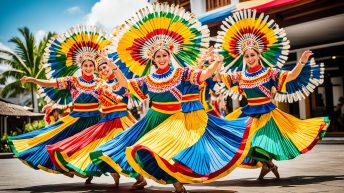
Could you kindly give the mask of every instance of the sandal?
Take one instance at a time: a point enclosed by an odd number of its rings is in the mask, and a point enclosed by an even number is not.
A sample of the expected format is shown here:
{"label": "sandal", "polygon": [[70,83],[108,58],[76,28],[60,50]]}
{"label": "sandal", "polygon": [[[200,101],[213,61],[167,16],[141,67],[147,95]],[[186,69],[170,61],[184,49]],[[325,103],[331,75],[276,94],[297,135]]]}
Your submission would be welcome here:
{"label": "sandal", "polygon": [[85,182],[85,184],[91,184],[91,182],[93,178],[93,176],[90,176],[90,178],[89,176]]}
{"label": "sandal", "polygon": [[280,178],[280,176],[278,171],[278,167],[275,165],[274,165],[269,169],[272,171],[278,181]]}
{"label": "sandal", "polygon": [[111,175],[113,178],[115,182],[115,186],[119,186],[119,182],[120,176],[118,173],[111,173]]}
{"label": "sandal", "polygon": [[142,181],[138,181],[133,184],[130,189],[131,190],[139,190],[144,189],[144,188],[147,184],[146,180],[144,178]]}
{"label": "sandal", "polygon": [[173,193],[188,193],[185,188],[184,186],[183,186],[181,191],[176,191],[178,190],[173,191]]}
{"label": "sandal", "polygon": [[268,166],[264,165],[263,165],[259,176],[257,180],[263,180],[264,176],[266,176],[271,170]]}

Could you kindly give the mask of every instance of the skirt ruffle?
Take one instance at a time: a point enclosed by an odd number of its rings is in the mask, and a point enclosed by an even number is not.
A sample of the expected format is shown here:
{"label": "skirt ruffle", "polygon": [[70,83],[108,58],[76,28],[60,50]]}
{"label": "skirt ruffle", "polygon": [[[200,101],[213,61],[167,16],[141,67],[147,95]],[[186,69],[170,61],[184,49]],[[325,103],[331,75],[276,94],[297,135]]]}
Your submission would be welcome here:
{"label": "skirt ruffle", "polygon": [[64,170],[66,172],[70,172],[75,174],[81,177],[90,176],[100,176],[103,174],[92,162],[89,156],[90,152],[114,138],[118,134],[133,125],[137,121],[130,113],[129,115],[114,119],[109,121],[103,122],[98,123],[71,137],[70,137],[52,145],[47,146],[50,157],[54,162],[57,168]]}
{"label": "skirt ruffle", "polygon": [[[250,151],[248,156],[253,159],[246,158],[242,166],[248,168],[253,167],[257,167],[258,161],[269,161],[273,159],[278,160],[287,160],[292,159],[311,150],[314,146],[324,135],[329,124],[329,119],[325,117],[312,118],[303,120],[297,118],[276,108],[270,112],[253,119],[251,130],[253,131]],[[234,119],[241,116],[241,110],[239,109],[225,117],[229,119]]]}
{"label": "skirt ruffle", "polygon": [[246,143],[250,130],[251,118],[238,119],[234,121],[224,120],[208,114],[203,110],[199,110],[188,113],[176,113],[144,136],[132,146],[127,148],[126,152],[128,161],[134,170],[146,177],[154,180],[159,183],[166,184],[178,181],[182,183],[209,183],[228,174],[237,166],[242,162],[249,150],[249,143]]}
{"label": "skirt ruffle", "polygon": [[53,144],[69,137],[98,122],[100,120],[100,116],[92,117],[79,117],[67,116],[62,118],[56,123],[35,131],[12,137],[9,137],[8,142],[13,152],[22,162],[31,167],[35,169],[41,169],[48,172],[53,173],[65,173],[64,171],[57,169],[50,158],[45,145]]}
{"label": "skirt ruffle", "polygon": [[126,157],[125,152],[126,147],[130,146],[134,144],[144,135],[148,132],[153,128],[154,128],[166,119],[172,115],[158,112],[150,109],[144,117],[133,125],[133,126],[117,135],[116,137],[101,146],[97,148],[89,154],[93,163],[101,172],[106,173],[110,173],[117,172],[123,175],[133,177],[138,177],[139,175],[129,164]]}

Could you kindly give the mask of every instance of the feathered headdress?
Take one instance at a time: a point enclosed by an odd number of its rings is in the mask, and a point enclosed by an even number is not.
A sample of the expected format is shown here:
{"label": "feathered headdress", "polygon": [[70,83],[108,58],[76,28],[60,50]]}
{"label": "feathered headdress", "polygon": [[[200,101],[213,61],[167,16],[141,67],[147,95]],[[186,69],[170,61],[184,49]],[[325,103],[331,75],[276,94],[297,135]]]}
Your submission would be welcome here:
{"label": "feathered headdress", "polygon": [[152,62],[152,57],[157,50],[164,49],[170,52],[170,53],[179,65],[184,66],[190,65],[194,66],[199,58],[201,53],[209,46],[209,29],[201,24],[192,13],[184,11],[185,9],[176,5],[172,5],[155,3],[136,12],[135,16],[126,21],[120,30],[116,32],[115,45],[119,57],[134,74],[141,76],[148,73]]}
{"label": "feathered headdress", "polygon": [[259,52],[262,65],[266,67],[270,66],[271,67],[276,66],[281,67],[286,62],[290,46],[284,29],[280,28],[273,20],[269,20],[268,16],[261,13],[258,17],[256,10],[244,10],[233,13],[233,15],[225,19],[222,24],[221,29],[218,33],[215,47],[220,49],[220,54],[224,55],[224,65],[228,71],[244,70],[243,63],[243,53],[249,48],[255,49]]}
{"label": "feathered headdress", "polygon": [[[57,78],[74,75],[80,69],[80,65],[86,60],[90,60],[94,62],[97,56],[97,51],[102,49],[111,44],[111,38],[100,28],[93,26],[76,26],[71,28],[65,33],[51,39],[45,49],[43,60],[44,65],[48,79]],[[64,105],[68,104],[72,101],[69,90],[59,90],[51,88],[43,88],[39,91],[47,102],[54,101],[59,104]]]}
{"label": "feathered headdress", "polygon": [[109,35],[105,33],[102,29],[94,26],[76,26],[71,28],[65,33],[56,37],[51,39],[48,44],[45,50],[44,59],[44,64],[47,70],[47,74],[50,75],[50,78],[57,78],[72,75],[77,71],[82,63],[86,60],[90,60],[94,62],[97,56],[97,51],[103,49],[111,43],[111,39]]}

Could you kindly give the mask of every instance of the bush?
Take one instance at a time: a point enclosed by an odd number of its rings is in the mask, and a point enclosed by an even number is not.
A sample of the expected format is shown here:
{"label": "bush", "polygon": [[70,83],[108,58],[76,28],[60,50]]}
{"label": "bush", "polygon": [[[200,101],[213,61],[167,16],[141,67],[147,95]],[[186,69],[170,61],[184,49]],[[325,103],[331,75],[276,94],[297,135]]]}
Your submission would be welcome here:
{"label": "bush", "polygon": [[[16,128],[16,130],[15,131],[11,131],[10,136],[15,136],[20,134],[29,132],[45,127],[45,122],[44,120],[40,120],[38,121],[34,121],[31,123],[29,123],[25,124],[23,129]],[[10,152],[10,148],[8,144],[7,145],[8,135],[6,134],[2,136],[0,140],[0,152]]]}
{"label": "bush", "polygon": [[24,126],[24,130],[23,133],[31,132],[32,131],[45,127],[45,122],[44,120],[40,120],[38,121],[34,121],[31,123],[29,123]]}

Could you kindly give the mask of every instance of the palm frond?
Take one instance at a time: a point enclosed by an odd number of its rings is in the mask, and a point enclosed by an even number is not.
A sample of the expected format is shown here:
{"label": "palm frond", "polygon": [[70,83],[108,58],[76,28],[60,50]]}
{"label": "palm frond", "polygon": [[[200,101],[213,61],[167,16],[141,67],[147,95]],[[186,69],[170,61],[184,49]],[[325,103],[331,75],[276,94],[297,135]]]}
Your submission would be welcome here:
{"label": "palm frond", "polygon": [[0,54],[1,53],[5,54],[12,58],[13,61],[15,61],[15,63],[19,66],[15,68],[18,68],[23,69],[26,73],[30,73],[30,70],[27,65],[25,65],[24,61],[16,54],[10,51],[4,50],[0,50]]}
{"label": "palm frond", "polygon": [[15,81],[6,85],[2,90],[0,94],[1,97],[14,97],[18,95],[18,94],[25,93],[26,89],[25,88],[21,86],[21,82],[18,79],[17,81]]}

